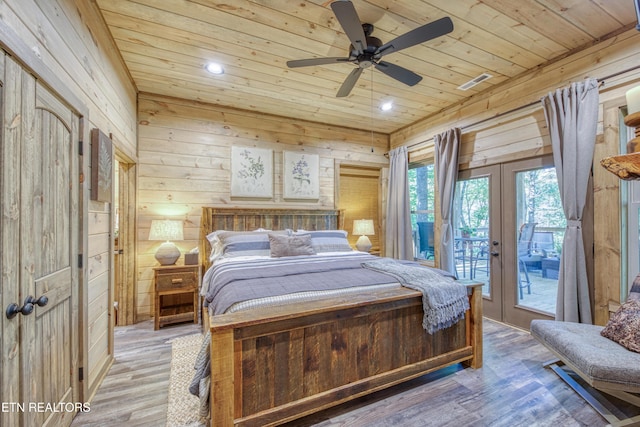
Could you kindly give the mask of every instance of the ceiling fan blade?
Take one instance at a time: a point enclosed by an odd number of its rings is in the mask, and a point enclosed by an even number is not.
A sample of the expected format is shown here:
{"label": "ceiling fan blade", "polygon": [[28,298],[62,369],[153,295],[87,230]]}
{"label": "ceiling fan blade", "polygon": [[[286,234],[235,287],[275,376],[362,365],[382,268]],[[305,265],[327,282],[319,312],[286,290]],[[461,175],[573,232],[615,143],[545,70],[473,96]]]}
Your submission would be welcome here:
{"label": "ceiling fan blade", "polygon": [[427,41],[449,33],[453,30],[453,23],[449,17],[445,17],[424,25],[408,32],[379,47],[375,54],[375,58],[378,59],[384,55],[404,49]]}
{"label": "ceiling fan blade", "polygon": [[322,65],[343,62],[349,62],[349,58],[337,57],[324,57],[320,58],[312,58],[308,59],[296,60],[287,61],[286,65],[290,68],[305,67],[307,66]]}
{"label": "ceiling fan blade", "polygon": [[341,86],[339,90],[336,95],[336,97],[344,97],[348,96],[352,89],[355,85],[358,79],[363,72],[363,68],[358,67],[353,70],[347,77]]}
{"label": "ceiling fan blade", "polygon": [[383,61],[378,62],[380,63],[375,64],[375,68],[380,71],[389,76],[409,86],[413,86],[422,80],[421,76],[407,69],[394,64]]}
{"label": "ceiling fan blade", "polygon": [[358,55],[364,52],[367,46],[366,36],[357,13],[353,5],[350,1],[336,1],[330,4],[335,15]]}

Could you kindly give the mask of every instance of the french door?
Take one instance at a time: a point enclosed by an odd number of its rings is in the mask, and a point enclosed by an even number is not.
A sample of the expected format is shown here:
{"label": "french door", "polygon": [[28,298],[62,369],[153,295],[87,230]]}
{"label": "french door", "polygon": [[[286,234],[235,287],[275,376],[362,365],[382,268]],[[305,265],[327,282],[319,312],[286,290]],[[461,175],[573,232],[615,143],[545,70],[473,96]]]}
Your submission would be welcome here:
{"label": "french door", "polygon": [[537,318],[554,319],[559,263],[559,254],[565,225],[551,156],[477,168],[459,173],[454,204],[454,221],[456,270],[459,277],[483,282],[483,304],[484,316],[527,329],[532,320]]}

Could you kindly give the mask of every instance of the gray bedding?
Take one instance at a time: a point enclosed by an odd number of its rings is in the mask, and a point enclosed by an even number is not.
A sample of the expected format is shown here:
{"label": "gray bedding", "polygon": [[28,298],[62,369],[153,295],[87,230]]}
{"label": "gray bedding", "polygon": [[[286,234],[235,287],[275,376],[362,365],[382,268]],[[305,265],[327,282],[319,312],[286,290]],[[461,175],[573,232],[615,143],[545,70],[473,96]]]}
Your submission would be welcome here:
{"label": "gray bedding", "polygon": [[380,258],[368,254],[353,252],[355,253],[317,256],[303,256],[276,258],[264,258],[254,259],[249,262],[223,262],[210,268],[203,281],[205,302],[212,314],[222,314],[236,302],[278,295],[284,295],[297,292],[324,291],[350,287],[376,285],[397,282],[396,278],[387,274],[362,267],[362,263]]}

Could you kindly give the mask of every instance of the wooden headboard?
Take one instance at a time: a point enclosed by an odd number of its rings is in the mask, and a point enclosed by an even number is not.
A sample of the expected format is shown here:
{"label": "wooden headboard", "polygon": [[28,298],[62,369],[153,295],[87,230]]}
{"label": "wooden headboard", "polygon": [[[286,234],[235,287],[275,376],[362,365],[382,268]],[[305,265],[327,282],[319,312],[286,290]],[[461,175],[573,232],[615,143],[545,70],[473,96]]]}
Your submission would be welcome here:
{"label": "wooden headboard", "polygon": [[217,230],[244,231],[250,231],[260,228],[272,230],[296,229],[315,230],[343,229],[343,216],[340,210],[307,210],[273,209],[222,208],[212,207],[203,207],[200,231],[200,263],[206,268],[209,264],[208,257],[211,249],[206,237],[210,233]]}

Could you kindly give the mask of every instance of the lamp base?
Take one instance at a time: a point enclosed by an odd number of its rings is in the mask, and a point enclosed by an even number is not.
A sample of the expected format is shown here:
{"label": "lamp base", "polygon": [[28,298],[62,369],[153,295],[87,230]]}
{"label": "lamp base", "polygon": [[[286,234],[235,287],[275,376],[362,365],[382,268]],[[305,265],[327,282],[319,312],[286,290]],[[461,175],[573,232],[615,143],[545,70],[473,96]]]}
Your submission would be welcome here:
{"label": "lamp base", "polygon": [[360,251],[364,252],[368,252],[371,248],[372,244],[370,240],[366,235],[361,235],[356,243],[356,248]]}
{"label": "lamp base", "polygon": [[155,255],[156,260],[162,265],[174,265],[179,258],[181,254],[179,250],[175,244],[171,242],[167,241],[167,242],[162,243],[156,252]]}

